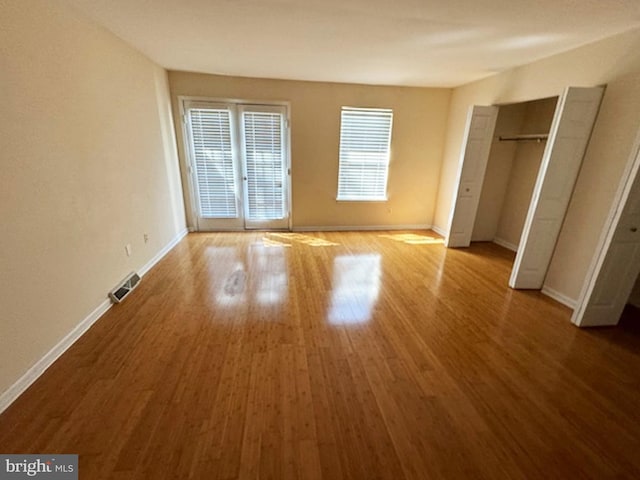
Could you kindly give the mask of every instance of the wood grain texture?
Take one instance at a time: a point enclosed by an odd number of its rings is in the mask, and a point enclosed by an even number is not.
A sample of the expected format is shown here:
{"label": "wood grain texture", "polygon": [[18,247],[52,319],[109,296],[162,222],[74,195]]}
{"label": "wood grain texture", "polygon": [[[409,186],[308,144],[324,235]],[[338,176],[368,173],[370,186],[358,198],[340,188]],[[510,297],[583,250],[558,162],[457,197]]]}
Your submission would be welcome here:
{"label": "wood grain texture", "polygon": [[513,291],[506,286],[514,254],[493,244],[476,244],[465,250],[445,250],[437,234],[385,232],[301,234],[249,232],[189,235],[145,277],[126,302],[111,309],[0,417],[0,453],[79,453],[82,479],[489,479],[640,478],[640,328],[630,312],[617,328],[583,331],[569,324],[570,310],[537,292]]}

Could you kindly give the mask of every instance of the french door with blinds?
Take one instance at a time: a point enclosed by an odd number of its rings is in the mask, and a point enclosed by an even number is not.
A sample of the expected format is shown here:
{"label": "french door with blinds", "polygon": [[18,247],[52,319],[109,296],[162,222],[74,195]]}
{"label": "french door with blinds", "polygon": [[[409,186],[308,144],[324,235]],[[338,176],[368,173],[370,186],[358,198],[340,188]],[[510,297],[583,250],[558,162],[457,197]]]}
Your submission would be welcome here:
{"label": "french door with blinds", "polygon": [[282,105],[264,105],[220,103],[198,100],[183,100],[186,149],[188,153],[188,166],[194,219],[198,231],[252,229],[287,229],[289,225],[289,176],[287,107]]}

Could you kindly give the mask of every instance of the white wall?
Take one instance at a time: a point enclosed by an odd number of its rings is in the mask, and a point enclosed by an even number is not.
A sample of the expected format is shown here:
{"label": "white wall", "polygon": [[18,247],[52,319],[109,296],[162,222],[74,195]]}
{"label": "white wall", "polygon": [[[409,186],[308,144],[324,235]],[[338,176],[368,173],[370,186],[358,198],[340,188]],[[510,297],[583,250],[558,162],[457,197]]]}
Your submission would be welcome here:
{"label": "white wall", "polygon": [[446,229],[451,205],[467,109],[474,104],[481,105],[511,103],[560,95],[566,86],[590,86],[607,84],[605,95],[558,241],[545,282],[546,286],[571,299],[578,297],[585,276],[624,167],[629,157],[640,123],[640,30],[635,30],[558,55],[507,71],[492,77],[454,89],[449,112],[447,133],[434,224],[441,229]]}
{"label": "white wall", "polygon": [[[0,32],[0,145],[2,168],[0,179],[0,216],[3,228],[0,237],[0,395],[14,383],[106,298],[107,292],[130,271],[142,267],[185,228],[185,224],[166,72],[111,34],[57,2],[46,0],[0,0],[1,25]],[[134,247],[132,257],[126,257],[124,246],[129,243]],[[149,243],[143,241],[143,233],[149,234]]]}

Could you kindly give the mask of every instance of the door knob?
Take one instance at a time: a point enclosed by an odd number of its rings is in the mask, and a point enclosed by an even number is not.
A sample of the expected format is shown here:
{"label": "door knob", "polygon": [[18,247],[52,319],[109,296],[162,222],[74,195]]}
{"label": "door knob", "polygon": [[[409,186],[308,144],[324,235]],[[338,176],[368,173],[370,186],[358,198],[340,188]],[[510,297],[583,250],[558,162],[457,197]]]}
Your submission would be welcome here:
{"label": "door knob", "polygon": [[632,227],[631,226],[630,231],[634,233],[637,232],[638,228],[636,227]]}

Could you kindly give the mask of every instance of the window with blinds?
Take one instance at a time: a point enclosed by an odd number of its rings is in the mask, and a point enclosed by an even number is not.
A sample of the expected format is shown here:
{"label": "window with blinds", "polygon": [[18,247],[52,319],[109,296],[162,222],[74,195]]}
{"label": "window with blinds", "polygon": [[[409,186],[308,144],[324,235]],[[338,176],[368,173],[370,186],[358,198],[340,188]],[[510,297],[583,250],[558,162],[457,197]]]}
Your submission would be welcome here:
{"label": "window with blinds", "polygon": [[388,174],[393,113],[391,109],[379,109],[343,107],[341,114],[338,190],[337,195],[337,200],[359,201],[383,201],[388,199],[386,195]]}
{"label": "window with blinds", "polygon": [[238,212],[232,143],[230,110],[224,109],[205,109],[191,108],[189,112],[189,121],[192,140],[193,159],[196,173],[196,178],[200,216],[206,218],[238,218]]}
{"label": "window with blinds", "polygon": [[283,132],[283,115],[277,112],[257,111],[250,111],[244,110],[242,114],[244,151],[246,179],[247,218],[251,220],[269,220],[285,218],[285,204],[286,200],[284,187],[285,179],[285,172]]}

